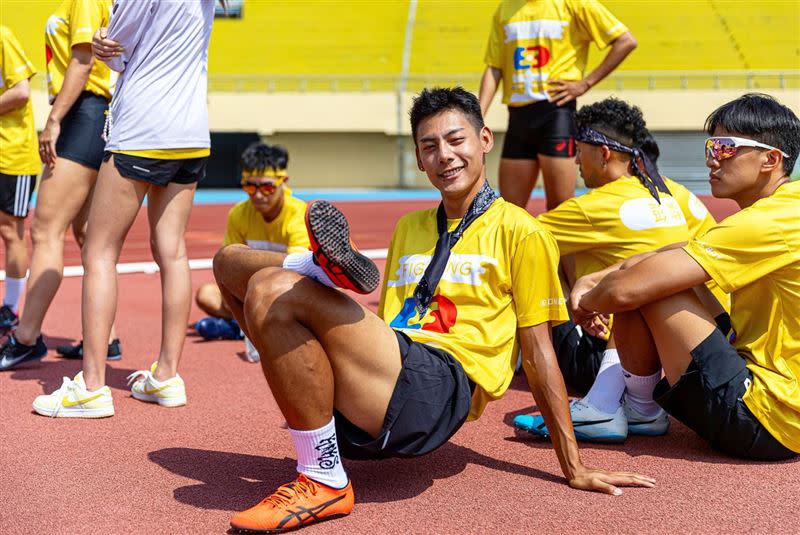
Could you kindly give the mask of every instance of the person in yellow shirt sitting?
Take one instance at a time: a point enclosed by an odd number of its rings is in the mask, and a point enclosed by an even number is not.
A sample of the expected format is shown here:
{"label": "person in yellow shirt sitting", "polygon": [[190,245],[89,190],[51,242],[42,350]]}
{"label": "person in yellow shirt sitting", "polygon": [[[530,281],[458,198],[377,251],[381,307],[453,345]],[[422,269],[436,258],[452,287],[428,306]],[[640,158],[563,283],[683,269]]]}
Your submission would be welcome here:
{"label": "person in yellow shirt sitting", "polygon": [[[767,94],[747,94],[718,108],[707,119],[706,164],[713,196],[733,199],[742,209],[690,242],[639,255],[577,281],[569,301],[574,319],[589,329],[597,315],[615,313],[615,336],[629,397],[642,407],[659,405],[722,452],[738,457],[775,461],[795,457],[800,451],[800,207],[800,183],[790,181],[790,174],[800,152],[800,118]],[[731,319],[734,332],[727,338],[693,290],[711,279],[731,295]]]}
{"label": "person in yellow shirt sitting", "polygon": [[[237,204],[229,211],[223,245],[243,244],[255,249],[286,253],[306,252],[310,247],[304,219],[307,204],[293,196],[286,184],[288,180],[287,167],[289,155],[284,147],[255,143],[247,148],[241,155],[242,178],[241,185],[250,198]],[[240,339],[242,335],[238,324],[223,300],[218,285],[212,282],[204,284],[196,291],[195,300],[200,309],[210,315],[196,323],[195,328],[205,339]],[[258,354],[249,349],[248,355],[255,358]]]}
{"label": "person in yellow shirt sitting", "polygon": [[41,167],[37,151],[38,145],[34,123],[29,80],[36,74],[36,70],[26,56],[20,44],[9,28],[0,25],[0,233],[5,249],[5,289],[0,315],[0,336],[4,334],[17,325],[18,301],[25,289],[29,259],[24,237],[24,220],[28,213],[30,202]]}
{"label": "person in yellow shirt sitting", "polygon": [[[447,442],[466,420],[478,418],[488,402],[503,395],[512,379],[517,343],[521,345],[530,387],[555,432],[553,442],[566,479],[573,488],[619,494],[618,485],[653,486],[651,477],[588,469],[582,464],[569,418],[567,395],[550,340],[550,326],[568,319],[557,274],[558,252],[552,236],[526,211],[497,197],[485,179],[485,156],[493,146],[493,134],[484,124],[477,99],[462,88],[425,90],[415,99],[410,116],[418,164],[442,195],[440,207],[407,214],[398,223],[389,248],[378,316],[332,285],[368,293],[376,288],[380,278],[376,266],[351,246],[348,222],[332,204],[321,201],[310,204],[306,219],[313,251],[285,256],[235,245],[224,247],[214,259],[215,275],[227,304],[259,350],[265,377],[285,418],[298,455],[298,478],[255,506],[232,517],[231,527],[241,530],[292,529],[353,510],[353,488],[340,458],[373,459],[422,456]],[[296,510],[313,510],[315,515],[297,516]]]}

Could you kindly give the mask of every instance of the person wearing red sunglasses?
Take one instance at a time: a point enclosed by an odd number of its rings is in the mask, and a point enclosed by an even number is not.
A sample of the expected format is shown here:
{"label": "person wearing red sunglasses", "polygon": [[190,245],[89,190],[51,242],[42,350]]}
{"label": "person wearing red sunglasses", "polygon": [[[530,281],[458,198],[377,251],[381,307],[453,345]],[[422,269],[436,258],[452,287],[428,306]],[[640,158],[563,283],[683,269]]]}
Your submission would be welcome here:
{"label": "person wearing red sunglasses", "polygon": [[[791,182],[790,175],[800,151],[800,120],[794,112],[766,94],[747,94],[714,110],[707,120],[705,154],[713,196],[735,200],[741,210],[691,241],[633,257],[622,263],[578,280],[568,300],[576,321],[587,326],[597,314],[615,313],[615,337],[624,373],[649,377],[663,369],[665,377],[653,388],[635,394],[646,403],[658,404],[724,453],[739,457],[772,461],[789,459],[800,453],[800,182]],[[712,279],[731,296],[732,334],[727,338],[692,289]]]}
{"label": "person wearing red sunglasses", "polygon": [[[234,244],[243,244],[252,248],[280,253],[307,252],[310,246],[304,220],[306,203],[292,196],[291,190],[285,185],[289,178],[286,170],[289,155],[285,148],[277,145],[272,146],[261,143],[253,143],[243,152],[241,158],[242,175],[241,187],[250,197],[231,208],[228,216],[223,246]],[[243,335],[236,321],[224,302],[219,288],[215,282],[201,285],[194,296],[197,304],[208,316],[195,323],[195,328],[205,339],[241,339]],[[258,353],[248,343],[246,354],[248,360],[258,361]]]}

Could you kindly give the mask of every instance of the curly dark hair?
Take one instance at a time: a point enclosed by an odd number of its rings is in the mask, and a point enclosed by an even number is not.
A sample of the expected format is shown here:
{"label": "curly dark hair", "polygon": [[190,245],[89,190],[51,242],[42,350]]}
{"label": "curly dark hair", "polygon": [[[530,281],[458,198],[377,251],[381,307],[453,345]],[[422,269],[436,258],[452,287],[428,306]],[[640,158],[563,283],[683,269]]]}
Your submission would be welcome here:
{"label": "curly dark hair", "polygon": [[458,110],[463,112],[476,130],[480,131],[485,125],[477,97],[460,86],[452,88],[439,88],[425,89],[414,98],[412,107],[409,113],[412,131],[412,137],[416,145],[416,136],[418,127],[422,120],[448,110]]}
{"label": "curly dark hair", "polygon": [[241,166],[243,171],[260,173],[270,169],[285,169],[288,164],[288,153],[286,149],[279,145],[268,145],[260,142],[256,142],[247,147],[243,152],[241,156]]}
{"label": "curly dark hair", "polygon": [[583,128],[590,128],[604,134],[610,138],[630,147],[641,147],[649,134],[640,108],[636,107],[614,97],[610,97],[598,102],[583,107],[576,113],[576,123],[579,130]]}
{"label": "curly dark hair", "polygon": [[792,172],[800,151],[800,120],[791,109],[781,104],[773,96],[757,93],[749,93],[723,105],[714,111],[706,120],[705,129],[712,136],[718,127],[732,135],[738,134],[777,148],[790,155],[783,160],[784,171],[788,174]]}

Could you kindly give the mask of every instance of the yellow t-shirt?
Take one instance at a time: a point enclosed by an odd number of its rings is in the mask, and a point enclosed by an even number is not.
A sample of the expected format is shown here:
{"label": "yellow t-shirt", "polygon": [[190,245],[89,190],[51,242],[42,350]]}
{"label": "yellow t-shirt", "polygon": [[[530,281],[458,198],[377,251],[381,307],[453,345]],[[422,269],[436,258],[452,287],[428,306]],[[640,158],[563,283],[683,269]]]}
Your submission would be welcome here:
{"label": "yellow t-shirt", "polygon": [[[42,165],[38,155],[38,142],[35,128],[31,98],[24,106],[0,115],[0,173],[11,175],[38,175]],[[26,57],[22,48],[10,29],[0,25],[0,96],[21,81],[32,78],[36,73],[34,66]]]}
{"label": "yellow t-shirt", "polygon": [[[108,27],[111,12],[112,0],[65,0],[47,21],[45,36],[46,62],[50,100],[51,104],[62,88],[67,68],[71,59],[73,45],[85,43],[91,44],[93,35],[99,27]],[[86,85],[85,90],[110,100],[112,93],[111,88],[116,80],[116,76],[103,61],[95,60]]]}
{"label": "yellow t-shirt", "polygon": [[744,402],[766,429],[788,449],[800,453],[800,182],[793,182],[781,186],[774,194],[727,218],[700,238],[689,243],[685,249],[723,289],[731,294],[731,318],[736,335],[734,345],[745,360],[753,376],[752,384],[743,397]]}
{"label": "yellow t-shirt", "polygon": [[495,12],[485,57],[485,64],[503,71],[503,103],[512,106],[519,106],[548,99],[547,82],[554,79],[573,80],[582,80],[587,61],[589,44],[593,42],[601,49],[629,30],[601,4],[595,0],[503,0]]}
{"label": "yellow t-shirt", "polygon": [[[487,403],[502,396],[511,382],[517,357],[516,345],[517,329],[550,321],[561,324],[568,316],[557,273],[558,251],[554,238],[523,209],[498,198],[489,209],[469,226],[452,250],[429,311],[421,318],[414,307],[413,292],[432,256],[438,236],[435,209],[413,212],[402,217],[396,226],[388,254],[378,314],[392,328],[403,332],[414,340],[448,351],[463,367],[465,372],[476,385],[469,418],[474,419],[480,416]],[[452,231],[460,220],[449,220],[448,225]]]}
{"label": "yellow t-shirt", "polygon": [[672,243],[688,241],[691,237],[684,214],[677,200],[665,193],[660,194],[661,204],[657,202],[636,177],[622,177],[614,181],[592,190],[585,194],[565,201],[555,208],[538,216],[539,222],[555,236],[561,255],[575,254],[576,275],[580,277],[603,269],[636,254],[652,251]]}
{"label": "yellow t-shirt", "polygon": [[229,212],[223,245],[227,245],[239,243],[247,245],[252,248],[287,253],[303,252],[311,249],[305,222],[306,203],[292,196],[290,190],[284,187],[284,206],[276,219],[270,222],[265,221],[249,199],[236,204]]}
{"label": "yellow t-shirt", "polygon": [[[686,219],[691,239],[698,238],[717,224],[716,220],[699,198],[682,185],[669,179],[664,177],[665,182],[672,195],[676,199],[682,210]],[[718,284],[712,279],[707,282],[706,285],[718,301],[727,312],[730,312],[730,296],[720,288]]]}

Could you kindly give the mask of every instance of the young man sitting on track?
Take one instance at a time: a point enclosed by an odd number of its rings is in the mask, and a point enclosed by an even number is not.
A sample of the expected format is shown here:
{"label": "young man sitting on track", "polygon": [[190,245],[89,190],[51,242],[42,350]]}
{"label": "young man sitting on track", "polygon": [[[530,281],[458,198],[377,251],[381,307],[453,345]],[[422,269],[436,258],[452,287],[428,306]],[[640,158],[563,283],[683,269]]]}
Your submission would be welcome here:
{"label": "young man sitting on track", "polygon": [[[540,215],[537,219],[555,237],[561,255],[574,255],[576,275],[582,276],[601,270],[639,253],[649,252],[674,243],[684,243],[693,237],[692,230],[716,223],[703,205],[682,186],[660,175],[654,160],[658,151],[639,108],[612,97],[581,108],[575,117],[578,127],[576,160],[589,192],[561,203],[558,207]],[[625,383],[613,337],[613,322],[610,331],[604,328],[600,336],[593,336],[571,321],[555,326],[552,333],[555,351],[568,389],[585,398],[571,402],[571,415],[578,439],[611,442],[624,441],[629,434],[655,436],[667,433],[669,419],[660,407],[649,413],[650,405],[640,406],[635,398],[627,397],[621,407],[619,401],[625,390]],[[516,427],[544,437],[548,433],[542,417],[537,415],[519,415],[513,420]],[[715,297],[711,295],[706,298],[710,303]]]}
{"label": "young man sitting on track", "polygon": [[[726,454],[762,460],[788,460],[800,451],[800,184],[788,178],[800,151],[800,120],[792,111],[767,95],[747,94],[716,109],[707,120],[706,164],[710,171],[710,184],[714,197],[733,199],[743,209],[689,243],[638,256],[577,281],[569,303],[576,320],[587,326],[598,313],[615,313],[615,341],[625,374],[637,379],[635,388],[626,380],[628,391],[653,405],[658,404]],[[718,326],[692,289],[711,279],[731,295],[733,332],[728,340]]]}
{"label": "young man sitting on track", "polygon": [[408,214],[399,221],[390,245],[378,316],[332,286],[339,286],[366,293],[376,288],[380,276],[374,264],[351,247],[347,219],[328,202],[311,203],[306,216],[313,252],[279,257],[272,253],[232,245],[221,250],[215,259],[215,276],[228,305],[258,349],[266,379],[287,422],[298,456],[298,478],[231,520],[232,528],[251,531],[286,530],[351,512],[354,500],[353,489],[340,458],[414,457],[428,453],[445,443],[467,420],[479,417],[488,401],[501,397],[512,379],[517,339],[521,343],[524,366],[532,392],[553,430],[553,443],[566,479],[573,488],[619,494],[618,485],[653,487],[655,481],[647,476],[590,469],[582,465],[570,420],[566,391],[551,344],[550,325],[567,319],[557,273],[558,254],[554,239],[526,211],[496,197],[485,178],[485,156],[493,146],[493,133],[484,126],[477,98],[460,88],[425,90],[415,99],[410,116],[419,165],[442,195],[440,207]]}
{"label": "young man sitting on track", "polygon": [[[289,155],[284,147],[254,143],[243,152],[241,158],[242,175],[241,186],[250,198],[237,204],[228,213],[223,246],[234,244],[244,244],[254,249],[288,253],[309,251],[309,243],[304,220],[306,208],[306,203],[292,196],[291,190],[285,185],[289,178],[286,171]],[[241,339],[241,334],[239,326],[223,300],[218,286],[214,283],[205,283],[197,291],[195,297],[197,305],[210,316],[196,322],[195,328],[205,339]],[[248,359],[257,360],[258,354],[248,346]]]}

